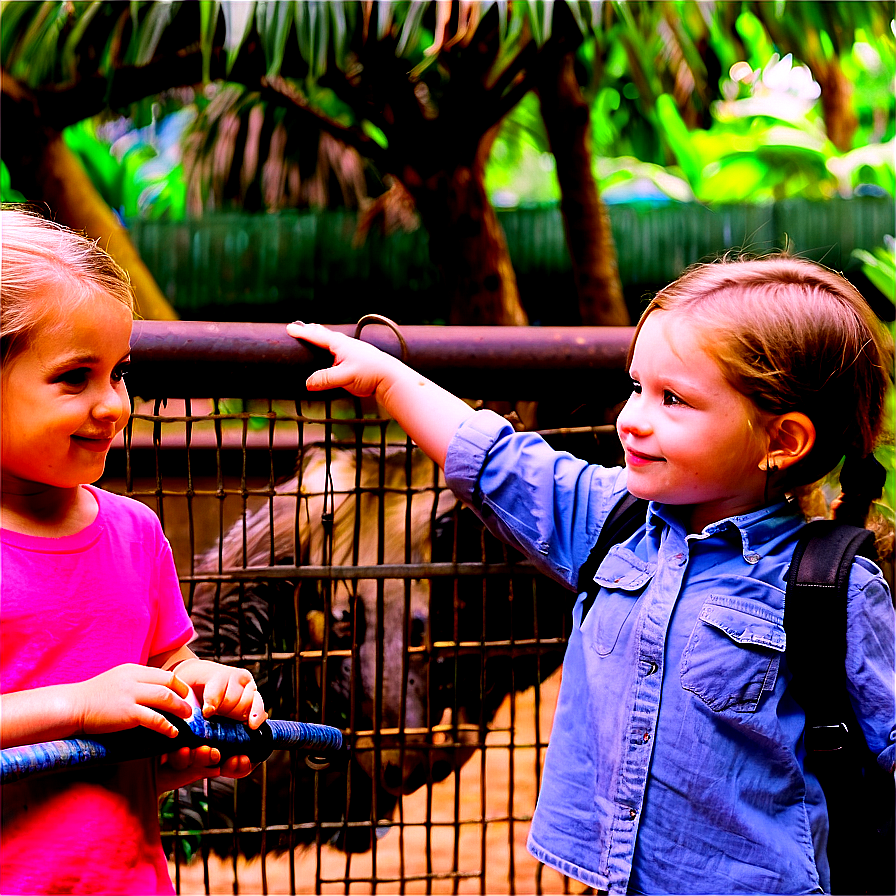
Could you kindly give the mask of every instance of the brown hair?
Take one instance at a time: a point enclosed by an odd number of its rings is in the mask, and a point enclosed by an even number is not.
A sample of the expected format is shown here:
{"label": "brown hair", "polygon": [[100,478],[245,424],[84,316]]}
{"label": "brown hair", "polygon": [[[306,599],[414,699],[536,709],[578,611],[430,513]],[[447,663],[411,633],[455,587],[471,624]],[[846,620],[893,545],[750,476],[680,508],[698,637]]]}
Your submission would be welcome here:
{"label": "brown hair", "polygon": [[761,258],[724,260],[695,266],[657,294],[643,314],[636,331],[654,310],[680,311],[706,334],[707,350],[717,360],[727,380],[761,410],[775,414],[797,411],[807,414],[816,429],[816,442],[808,457],[790,471],[786,484],[790,488],[814,482],[834,469],[842,458],[846,457],[841,482],[843,497],[836,517],[862,525],[872,501],[879,497],[884,484],[872,453],[882,433],[884,397],[892,380],[893,347],[891,338],[858,291],[843,276],[816,263],[784,254]]}
{"label": "brown hair", "polygon": [[50,315],[57,317],[71,309],[73,303],[88,301],[98,292],[102,292],[134,310],[134,294],[128,276],[105,251],[87,237],[42,217],[36,212],[24,206],[4,205],[0,211],[0,239],[3,245],[0,260],[0,361],[5,364],[25,348],[34,329]]}

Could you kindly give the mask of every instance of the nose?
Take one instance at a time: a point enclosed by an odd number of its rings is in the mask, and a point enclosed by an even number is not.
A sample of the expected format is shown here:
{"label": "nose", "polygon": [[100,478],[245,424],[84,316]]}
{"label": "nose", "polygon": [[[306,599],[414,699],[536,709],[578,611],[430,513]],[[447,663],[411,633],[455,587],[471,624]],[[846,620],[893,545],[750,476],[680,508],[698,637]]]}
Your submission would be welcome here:
{"label": "nose", "polygon": [[123,382],[115,384],[110,382],[99,394],[93,408],[93,415],[95,419],[106,422],[118,423],[119,421],[127,422],[130,412],[129,398],[127,390]]}
{"label": "nose", "polygon": [[637,394],[632,394],[617,417],[616,429],[619,434],[628,434],[638,436],[648,435],[652,428],[641,404],[638,400],[641,397]]}

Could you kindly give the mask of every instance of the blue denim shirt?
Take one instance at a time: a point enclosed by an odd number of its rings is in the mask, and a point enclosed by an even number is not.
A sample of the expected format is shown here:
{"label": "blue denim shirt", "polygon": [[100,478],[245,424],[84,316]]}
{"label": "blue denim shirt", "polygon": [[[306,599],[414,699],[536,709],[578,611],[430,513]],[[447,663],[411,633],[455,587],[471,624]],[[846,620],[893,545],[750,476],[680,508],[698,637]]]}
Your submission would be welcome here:
{"label": "blue denim shirt", "polygon": [[[712,524],[699,534],[688,535],[673,506],[650,504],[644,526],[627,541],[611,549],[594,576],[602,588],[583,623],[581,594],[575,605],[552,734],[528,844],[530,852],[542,862],[593,887],[613,893],[817,893],[830,888],[825,849],[828,819],[818,780],[804,770],[802,736],[806,717],[789,693],[783,620],[786,574],[803,517],[795,506],[784,503]],[[578,574],[609,512],[625,490],[625,470],[598,467],[552,449],[535,434],[517,433],[501,418],[483,410],[463,424],[452,439],[445,468],[447,482],[460,498],[475,508],[490,529],[526,554],[540,569],[574,589]],[[867,739],[883,767],[892,770],[896,756],[894,697],[894,612],[888,589],[876,566],[859,557],[851,572],[848,603],[847,662],[850,694]]]}

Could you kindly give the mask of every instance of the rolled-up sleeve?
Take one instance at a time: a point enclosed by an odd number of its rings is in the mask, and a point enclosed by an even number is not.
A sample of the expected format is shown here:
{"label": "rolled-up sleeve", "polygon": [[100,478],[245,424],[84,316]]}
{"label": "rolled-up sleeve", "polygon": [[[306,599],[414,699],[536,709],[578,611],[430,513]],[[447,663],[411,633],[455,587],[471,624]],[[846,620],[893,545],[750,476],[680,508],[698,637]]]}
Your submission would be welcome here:
{"label": "rolled-up sleeve", "polygon": [[847,607],[847,677],[854,709],[870,749],[877,754],[879,764],[891,773],[896,765],[896,623],[896,616],[888,587],[875,566],[859,556],[851,571]]}
{"label": "rolled-up sleeve", "polygon": [[607,468],[587,463],[565,452],[555,451],[536,433],[516,432],[506,420],[489,411],[479,411],[458,428],[449,446],[445,467],[446,482],[458,497],[473,508],[492,532],[521,551],[540,569],[571,588],[575,587],[579,567],[587,557],[609,512],[625,491],[625,476],[623,468]]}

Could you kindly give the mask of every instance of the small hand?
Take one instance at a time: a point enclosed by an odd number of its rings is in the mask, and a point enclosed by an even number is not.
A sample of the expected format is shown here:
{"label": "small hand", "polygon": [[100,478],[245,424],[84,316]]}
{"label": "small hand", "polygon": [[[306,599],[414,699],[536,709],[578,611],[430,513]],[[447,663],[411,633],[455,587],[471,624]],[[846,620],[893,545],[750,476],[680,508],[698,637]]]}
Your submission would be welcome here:
{"label": "small hand", "polygon": [[72,686],[75,704],[74,710],[79,732],[86,735],[101,734],[142,726],[172,738],[178,734],[178,729],[160,713],[166,711],[187,720],[193,714],[187,698],[190,688],[172,672],[137,664],[123,664],[85,681]]}
{"label": "small hand", "polygon": [[222,763],[220,751],[209,746],[202,746],[194,749],[184,748],[160,757],[157,775],[157,786],[160,793],[171,791],[200,779],[217,777],[238,778],[247,776],[252,770],[253,766],[248,756],[231,756]]}
{"label": "small hand", "polygon": [[250,729],[256,730],[267,718],[263,701],[257,690],[253,676],[246,670],[196,658],[191,658],[178,663],[175,669],[178,678],[191,687],[199,700],[204,718],[218,715],[247,723]]}
{"label": "small hand", "polygon": [[307,389],[314,391],[342,388],[354,395],[362,397],[374,394],[392,369],[403,367],[401,362],[372,345],[316,324],[305,324],[301,322],[293,322],[286,327],[289,335],[329,350],[335,358],[331,367],[316,371],[306,380]]}

